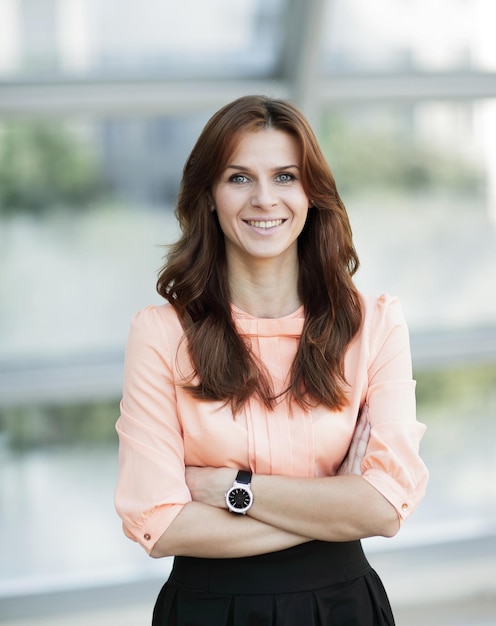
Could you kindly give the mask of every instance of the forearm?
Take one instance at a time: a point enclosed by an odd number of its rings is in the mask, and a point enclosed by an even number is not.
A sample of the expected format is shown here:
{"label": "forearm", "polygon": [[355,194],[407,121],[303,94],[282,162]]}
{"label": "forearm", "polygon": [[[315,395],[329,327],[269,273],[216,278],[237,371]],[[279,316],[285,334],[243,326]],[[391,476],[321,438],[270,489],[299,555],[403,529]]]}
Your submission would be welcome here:
{"label": "forearm", "polygon": [[[248,517],[292,534],[327,541],[348,541],[373,536],[393,536],[399,528],[399,520],[395,508],[373,486],[360,476],[352,475],[312,478],[302,478],[253,474],[251,485],[255,500],[248,513]],[[225,468],[200,468],[188,467],[187,480],[194,501],[216,507],[225,512],[225,492],[236,476],[236,470]]]}
{"label": "forearm", "polygon": [[150,556],[157,558],[165,556],[191,556],[203,558],[230,558],[251,556],[285,549],[305,542],[309,539],[294,533],[275,527],[254,518],[230,513],[224,509],[196,502],[190,502],[185,506],[155,545]]}
{"label": "forearm", "polygon": [[398,516],[393,506],[372,486],[360,476],[339,476],[327,478],[290,478],[282,476],[253,475],[252,488],[255,495],[253,504],[248,516],[291,533],[295,533],[325,541],[348,541],[373,536],[393,536],[399,528]]}

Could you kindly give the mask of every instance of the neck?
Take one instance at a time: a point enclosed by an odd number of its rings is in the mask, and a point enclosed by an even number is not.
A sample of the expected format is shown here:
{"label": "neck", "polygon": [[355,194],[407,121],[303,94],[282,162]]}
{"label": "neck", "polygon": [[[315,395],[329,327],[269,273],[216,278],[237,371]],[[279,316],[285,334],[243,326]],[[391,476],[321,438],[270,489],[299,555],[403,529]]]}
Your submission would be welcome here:
{"label": "neck", "polygon": [[273,263],[261,264],[257,267],[244,268],[236,267],[236,269],[229,267],[228,272],[231,298],[232,304],[249,314],[261,318],[279,318],[291,314],[301,306],[302,302],[298,293],[298,265],[285,263],[280,265],[274,265]]}

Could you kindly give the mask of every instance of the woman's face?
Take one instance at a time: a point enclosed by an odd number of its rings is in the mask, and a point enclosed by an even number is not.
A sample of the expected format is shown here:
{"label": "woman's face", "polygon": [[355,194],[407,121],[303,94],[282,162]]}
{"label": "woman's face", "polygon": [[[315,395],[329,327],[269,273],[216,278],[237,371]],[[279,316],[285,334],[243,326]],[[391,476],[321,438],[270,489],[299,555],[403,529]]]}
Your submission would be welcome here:
{"label": "woman's face", "polygon": [[276,259],[283,261],[297,258],[297,239],[303,228],[307,217],[309,201],[301,182],[301,159],[299,146],[296,139],[288,133],[273,129],[249,131],[243,135],[229,161],[213,188],[213,197],[220,225],[225,237],[227,259],[228,263],[239,262],[251,266],[262,260]]}

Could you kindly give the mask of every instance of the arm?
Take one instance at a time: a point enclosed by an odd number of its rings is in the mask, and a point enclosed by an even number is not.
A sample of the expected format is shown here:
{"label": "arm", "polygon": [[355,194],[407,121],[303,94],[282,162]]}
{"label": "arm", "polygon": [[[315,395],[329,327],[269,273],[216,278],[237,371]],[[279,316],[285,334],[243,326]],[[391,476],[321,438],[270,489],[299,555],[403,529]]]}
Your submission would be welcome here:
{"label": "arm", "polygon": [[[299,479],[268,476],[257,476],[253,482],[253,489],[257,496],[250,514],[258,519],[293,532],[299,532],[313,538],[328,541],[350,541],[371,536],[393,536],[399,528],[398,517],[394,508],[379,492],[359,476],[350,475],[321,478]],[[278,494],[277,498],[273,497],[274,492]]]}
{"label": "arm", "polygon": [[250,517],[233,515],[226,510],[198,502],[191,502],[185,506],[156,543],[151,553],[152,557],[161,557],[171,555],[192,556],[204,558],[229,558],[251,556],[286,549],[310,540],[305,537],[279,529]]}
{"label": "arm", "polygon": [[[300,492],[306,499],[306,508],[311,514],[300,519],[298,515],[301,509],[292,510],[298,485],[293,479],[276,476],[255,476],[251,482],[258,495],[250,512],[251,518],[233,515],[225,510],[224,494],[236,476],[237,470],[226,468],[206,468],[188,467],[186,471],[186,477],[194,502],[186,506],[155,546],[151,556],[162,556],[170,554],[192,555],[206,557],[229,557],[248,556],[287,548],[307,540],[298,534],[293,534],[294,530],[308,531],[308,536],[323,540],[350,540],[372,535],[383,534],[389,536],[395,533],[399,526],[398,519],[393,507],[374,489],[356,477],[348,476],[339,485],[331,479],[300,479]],[[370,428],[364,411],[357,427],[346,463],[342,466],[343,473],[360,474],[360,461],[364,454]],[[286,492],[286,514],[283,518],[287,524],[285,530],[276,528],[271,522],[278,523],[278,517],[271,514],[271,490],[274,486],[279,493]],[[330,512],[322,511],[320,504],[323,498],[328,501],[329,488],[334,488],[335,510]],[[369,497],[378,507],[374,515],[364,517],[362,507]],[[360,503],[354,517],[360,523],[354,527],[350,524],[349,507]],[[373,521],[386,524],[390,520],[391,527],[374,528]],[[318,522],[320,513],[324,513],[325,527],[320,529]],[[198,532],[198,517],[204,520],[202,531]],[[227,541],[233,533],[238,535],[235,542]],[[351,499],[350,503],[338,501],[340,497]],[[356,492],[364,486],[365,490],[363,494]],[[318,510],[311,512],[316,503]],[[338,514],[345,511],[345,515]]]}
{"label": "arm", "polygon": [[[248,556],[280,550],[314,539],[326,541],[349,541],[375,535],[393,536],[399,528],[398,517],[394,508],[379,492],[358,476],[300,479],[280,476],[258,475],[253,477],[252,486],[255,496],[254,503],[247,516],[231,514],[225,508],[224,494],[236,476],[236,471],[229,468],[188,468],[189,484],[197,483],[198,491],[197,496],[192,486],[194,502],[186,505],[155,545],[151,555],[155,557],[175,555],[218,558]],[[200,488],[202,473],[210,486],[207,493]],[[217,485],[216,495],[211,487]],[[209,503],[200,501],[201,497]]]}
{"label": "arm", "polygon": [[398,516],[393,506],[373,487],[359,476],[342,476],[318,478],[300,478],[265,475],[254,475],[252,481],[254,502],[247,516],[234,516],[225,511],[224,493],[234,480],[237,471],[227,468],[187,468],[187,480],[194,500],[219,509],[233,519],[238,529],[243,520],[250,518],[289,533],[325,541],[349,541],[377,535],[393,536],[399,528]]}

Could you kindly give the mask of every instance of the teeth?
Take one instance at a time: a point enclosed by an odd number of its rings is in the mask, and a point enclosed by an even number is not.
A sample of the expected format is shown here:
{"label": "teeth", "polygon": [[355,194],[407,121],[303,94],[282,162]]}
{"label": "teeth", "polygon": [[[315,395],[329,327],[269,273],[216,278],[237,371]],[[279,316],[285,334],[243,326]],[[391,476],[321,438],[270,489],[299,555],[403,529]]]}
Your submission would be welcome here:
{"label": "teeth", "polygon": [[255,220],[249,220],[246,222],[250,225],[258,228],[267,229],[281,225],[284,221],[282,219],[278,219],[276,220],[265,221]]}

